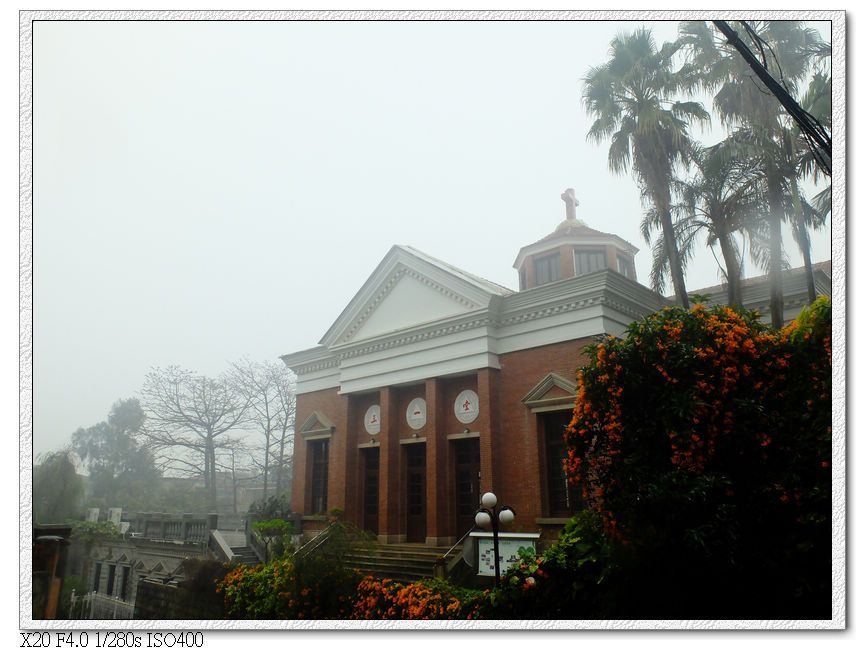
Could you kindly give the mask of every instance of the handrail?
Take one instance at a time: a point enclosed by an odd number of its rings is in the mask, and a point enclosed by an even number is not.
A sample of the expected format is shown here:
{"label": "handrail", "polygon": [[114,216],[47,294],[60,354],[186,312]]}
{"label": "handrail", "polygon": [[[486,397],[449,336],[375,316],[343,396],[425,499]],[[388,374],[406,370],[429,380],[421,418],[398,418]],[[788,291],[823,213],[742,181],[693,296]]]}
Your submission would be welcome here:
{"label": "handrail", "polygon": [[229,545],[218,529],[216,530],[211,530],[208,546],[212,552],[225,562],[230,562],[234,559],[235,554],[231,549]]}
{"label": "handrail", "polygon": [[472,527],[456,542],[453,545],[448,551],[441,556],[440,560],[443,560],[448,557],[453,550],[462,543],[465,538],[475,529]]}
{"label": "handrail", "polygon": [[470,534],[475,528],[470,528],[447,552],[438,558],[437,557],[436,564],[435,575],[438,577],[446,577],[452,572],[462,558],[462,555],[456,556],[449,561],[447,558]]}
{"label": "handrail", "polygon": [[329,536],[334,522],[330,522],[325,528],[303,545],[294,553],[296,559],[304,557],[315,550],[325,542]]}

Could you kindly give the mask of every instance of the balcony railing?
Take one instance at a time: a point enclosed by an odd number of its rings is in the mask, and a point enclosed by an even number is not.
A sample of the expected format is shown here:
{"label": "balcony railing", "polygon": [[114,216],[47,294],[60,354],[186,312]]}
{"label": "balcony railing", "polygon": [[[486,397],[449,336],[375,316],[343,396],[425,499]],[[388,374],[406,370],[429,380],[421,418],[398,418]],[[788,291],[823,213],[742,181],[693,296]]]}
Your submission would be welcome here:
{"label": "balcony railing", "polygon": [[174,516],[163,513],[140,513],[131,518],[131,527],[133,535],[151,539],[199,542],[208,542],[211,531],[217,528],[218,518],[216,514],[201,516],[186,514],[179,516]]}
{"label": "balcony railing", "polygon": [[120,598],[92,592],[79,596],[73,590],[70,597],[69,619],[133,619],[134,604],[120,599]]}

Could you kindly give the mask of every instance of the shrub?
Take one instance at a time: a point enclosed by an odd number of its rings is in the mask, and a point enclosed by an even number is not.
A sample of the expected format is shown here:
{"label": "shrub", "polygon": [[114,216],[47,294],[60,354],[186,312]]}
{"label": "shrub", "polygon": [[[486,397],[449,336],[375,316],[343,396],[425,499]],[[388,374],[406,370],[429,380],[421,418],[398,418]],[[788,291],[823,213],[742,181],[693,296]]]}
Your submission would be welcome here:
{"label": "shrub", "polygon": [[830,602],[830,580],[831,324],[829,299],[821,299],[788,327],[773,333],[760,323],[755,313],[699,304],[689,311],[670,307],[630,326],[624,339],[610,337],[586,348],[591,362],[580,372],[575,414],[566,434],[569,455],[564,464],[617,548],[619,566],[626,567],[632,587],[618,596],[629,617],[746,617],[753,612],[762,618],[826,615]]}
{"label": "shrub", "polygon": [[273,519],[265,521],[258,521],[253,524],[253,530],[257,533],[264,544],[266,559],[273,557],[278,557],[282,555],[291,548],[290,537],[293,533],[293,526],[290,522],[279,519]]}
{"label": "shrub", "polygon": [[204,560],[193,558],[185,558],[182,563],[184,578],[178,585],[174,598],[171,618],[184,619],[220,619],[224,617],[224,602],[213,586],[224,579],[231,569],[229,565],[212,560]]}
{"label": "shrub", "polygon": [[293,558],[289,556],[254,568],[242,566],[235,567],[218,585],[217,591],[223,595],[228,619],[341,619],[350,617],[352,599],[363,576],[358,571],[346,569],[325,557],[313,557],[296,564]]}
{"label": "shrub", "polygon": [[463,620],[477,618],[479,605],[483,596],[482,592],[458,587],[443,579],[429,579],[404,585],[388,579],[378,580],[367,575],[358,586],[354,602],[353,619],[409,619],[413,620],[430,619],[456,619]]}
{"label": "shrub", "polygon": [[610,544],[599,516],[589,510],[574,516],[559,534],[559,539],[543,554],[536,556],[530,552],[521,553],[521,560],[504,572],[499,589],[488,592],[477,614],[484,618],[517,619],[583,619],[612,618],[617,610],[616,603],[608,602],[611,591],[608,586],[621,578],[615,546]]}

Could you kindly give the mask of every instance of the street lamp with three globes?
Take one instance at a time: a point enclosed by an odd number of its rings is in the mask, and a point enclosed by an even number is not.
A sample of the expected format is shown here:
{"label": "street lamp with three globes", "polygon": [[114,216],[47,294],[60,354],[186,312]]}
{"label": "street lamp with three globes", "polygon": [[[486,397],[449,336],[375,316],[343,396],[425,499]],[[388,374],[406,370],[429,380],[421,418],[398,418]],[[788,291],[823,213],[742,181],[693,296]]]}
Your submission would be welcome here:
{"label": "street lamp with three globes", "polygon": [[499,524],[510,524],[515,519],[515,512],[509,506],[502,506],[496,511],[497,499],[496,495],[491,492],[486,492],[481,498],[482,508],[478,510],[475,516],[475,522],[478,527],[485,529],[492,528],[493,536],[495,576],[497,586],[500,580],[499,540],[498,540]]}

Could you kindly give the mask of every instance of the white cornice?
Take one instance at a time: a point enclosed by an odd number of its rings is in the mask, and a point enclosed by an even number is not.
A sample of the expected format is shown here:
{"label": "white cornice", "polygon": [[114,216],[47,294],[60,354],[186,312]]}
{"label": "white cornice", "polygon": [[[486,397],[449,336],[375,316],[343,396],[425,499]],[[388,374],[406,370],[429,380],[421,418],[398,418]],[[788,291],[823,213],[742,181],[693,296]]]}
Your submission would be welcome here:
{"label": "white cornice", "polygon": [[[809,301],[803,269],[799,268],[784,272],[782,276],[783,306],[783,317],[785,322],[791,322]],[[745,279],[742,289],[742,301],[745,308],[759,312],[762,321],[768,324],[771,320],[769,288],[768,280],[764,277]],[[688,292],[709,296],[708,306],[727,304],[727,285],[716,285],[711,287]],[[815,269],[813,275],[817,294],[831,295],[831,278],[821,269]]]}
{"label": "white cornice", "polygon": [[338,364],[338,357],[322,345],[316,347],[301,351],[284,355],[280,357],[289,369],[299,375],[329,368],[335,368]]}
{"label": "white cornice", "polygon": [[390,349],[418,343],[468,330],[485,327],[491,324],[491,317],[488,309],[478,309],[469,314],[462,315],[428,323],[384,335],[361,341],[332,346],[329,351],[339,356],[340,361],[379,352]]}
{"label": "white cornice", "polygon": [[385,386],[402,385],[433,377],[460,374],[487,367],[500,368],[498,355],[608,333],[620,333],[628,323],[668,304],[661,296],[618,273],[607,269],[551,283],[529,290],[504,296],[487,295],[487,304],[466,313],[440,319],[362,340],[343,342],[337,336],[330,344],[284,356],[283,360],[298,374],[298,393],[337,388],[341,394],[370,391]]}
{"label": "white cornice", "polygon": [[637,319],[670,303],[658,294],[618,273],[608,268],[591,273],[550,283],[518,293],[504,300],[500,322],[502,326],[518,322],[541,319],[559,313],[583,309],[597,305],[607,305]]}

